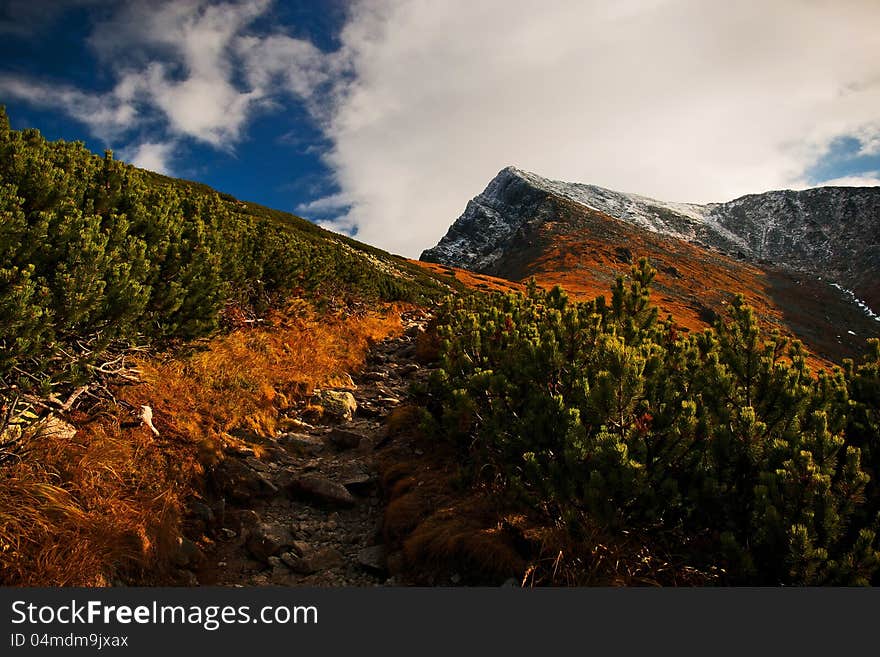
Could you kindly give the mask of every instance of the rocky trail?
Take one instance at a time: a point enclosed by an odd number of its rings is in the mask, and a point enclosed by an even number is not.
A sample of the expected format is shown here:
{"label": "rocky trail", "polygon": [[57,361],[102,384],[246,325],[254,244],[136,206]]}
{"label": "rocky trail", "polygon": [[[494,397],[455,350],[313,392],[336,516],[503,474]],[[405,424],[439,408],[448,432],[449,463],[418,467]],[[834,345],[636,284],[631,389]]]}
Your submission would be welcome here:
{"label": "rocky trail", "polygon": [[[385,437],[385,417],[406,398],[413,382],[424,381],[430,372],[413,362],[416,337],[423,331],[429,315],[421,310],[403,313],[403,334],[374,345],[362,372],[346,387],[316,391],[311,401],[291,410],[281,423],[286,429],[273,437],[250,438],[256,448],[229,449],[222,460],[208,472],[211,503],[194,503],[187,534],[198,539],[183,538],[174,558],[181,584],[192,585],[375,586],[401,584],[388,575],[381,529],[384,507],[375,462],[376,449]],[[320,415],[313,413],[315,404],[324,408]]]}

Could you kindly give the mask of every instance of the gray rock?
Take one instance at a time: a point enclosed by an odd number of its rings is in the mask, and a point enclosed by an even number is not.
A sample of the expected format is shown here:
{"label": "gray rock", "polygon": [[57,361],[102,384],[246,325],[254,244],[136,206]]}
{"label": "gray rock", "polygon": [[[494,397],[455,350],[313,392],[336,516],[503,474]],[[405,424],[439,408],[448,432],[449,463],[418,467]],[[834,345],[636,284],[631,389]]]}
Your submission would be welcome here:
{"label": "gray rock", "polygon": [[364,548],[358,552],[357,561],[358,565],[370,572],[376,574],[384,574],[387,570],[387,552],[384,545],[377,545]]}
{"label": "gray rock", "polygon": [[321,390],[316,393],[315,399],[316,403],[324,409],[324,415],[332,419],[344,422],[351,421],[357,409],[357,403],[354,397],[350,392],[331,390]]}
{"label": "gray rock", "polygon": [[270,480],[266,474],[248,466],[245,462],[238,458],[231,457],[223,460],[211,470],[209,477],[214,485],[223,495],[236,502],[246,503],[254,498],[274,495],[278,493],[278,489]]}
{"label": "gray rock", "polygon": [[275,556],[286,546],[290,544],[291,540],[285,531],[281,528],[277,526],[264,523],[252,530],[249,535],[245,544],[248,551],[254,558],[265,563],[269,564],[269,557]]}
{"label": "gray rock", "polygon": [[344,506],[351,506],[355,504],[355,499],[343,485],[320,476],[314,475],[306,475],[295,478],[289,485],[290,491],[294,494],[316,502]]}
{"label": "gray rock", "polygon": [[215,522],[215,515],[213,509],[206,504],[196,501],[191,504],[189,508],[195,518],[196,518],[209,526]]}
{"label": "gray rock", "polygon": [[326,436],[326,440],[331,446],[340,451],[344,450],[357,448],[363,439],[363,435],[353,431],[337,428],[333,428]]}
{"label": "gray rock", "polygon": [[281,434],[278,438],[279,443],[286,449],[290,451],[312,455],[319,453],[324,450],[324,442],[318,437],[309,434],[295,433],[289,433]]}
{"label": "gray rock", "polygon": [[325,547],[312,552],[306,558],[310,566],[314,572],[330,569],[344,564],[344,557],[337,549],[330,547]]}
{"label": "gray rock", "polygon": [[368,493],[378,485],[378,476],[374,473],[354,470],[346,473],[340,477],[340,483],[353,494],[362,495]]}
{"label": "gray rock", "polygon": [[299,540],[295,540],[291,542],[290,551],[294,556],[301,557],[307,554],[312,551],[311,545],[304,541]]}
{"label": "gray rock", "polygon": [[312,550],[301,556],[296,555],[292,552],[285,553],[282,557],[283,563],[291,570],[299,574],[307,575],[326,570],[342,565],[344,562],[344,557],[336,548],[327,547]]}

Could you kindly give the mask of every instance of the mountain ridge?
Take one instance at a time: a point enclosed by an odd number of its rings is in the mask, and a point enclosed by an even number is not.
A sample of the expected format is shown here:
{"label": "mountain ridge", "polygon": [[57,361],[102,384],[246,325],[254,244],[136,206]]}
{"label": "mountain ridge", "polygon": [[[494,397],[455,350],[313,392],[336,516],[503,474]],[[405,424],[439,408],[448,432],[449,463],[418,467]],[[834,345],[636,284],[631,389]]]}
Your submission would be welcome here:
{"label": "mountain ridge", "polygon": [[581,183],[565,183],[510,166],[501,170],[481,194],[475,196],[439,243],[421,254],[424,261],[467,268],[480,273],[499,275],[498,264],[512,241],[535,224],[552,218],[546,211],[537,211],[550,194],[621,220],[652,233],[682,240],[752,263],[773,265],[799,272],[810,272],[836,282],[876,309],[880,304],[880,287],[870,272],[880,270],[880,187],[820,187],[803,190],[779,190],[745,195],[723,203],[696,204],[667,202]]}

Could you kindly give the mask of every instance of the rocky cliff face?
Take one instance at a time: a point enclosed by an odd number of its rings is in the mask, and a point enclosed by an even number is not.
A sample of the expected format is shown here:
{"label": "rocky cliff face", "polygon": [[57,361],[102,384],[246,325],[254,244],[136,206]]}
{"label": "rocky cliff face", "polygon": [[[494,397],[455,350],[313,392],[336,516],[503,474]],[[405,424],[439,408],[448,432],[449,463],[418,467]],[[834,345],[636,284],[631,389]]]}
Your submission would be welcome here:
{"label": "rocky cliff face", "polygon": [[422,253],[422,260],[461,267],[483,273],[502,274],[505,255],[540,224],[555,220],[553,200],[561,198],[629,224],[636,230],[680,240],[748,262],[766,264],[821,277],[850,290],[875,310],[880,309],[880,233],[880,188],[825,187],[798,191],[777,191],[750,195],[725,203],[702,205],[665,202],[585,184],[554,181],[509,166],[500,172],[480,195],[473,199],[437,246]]}

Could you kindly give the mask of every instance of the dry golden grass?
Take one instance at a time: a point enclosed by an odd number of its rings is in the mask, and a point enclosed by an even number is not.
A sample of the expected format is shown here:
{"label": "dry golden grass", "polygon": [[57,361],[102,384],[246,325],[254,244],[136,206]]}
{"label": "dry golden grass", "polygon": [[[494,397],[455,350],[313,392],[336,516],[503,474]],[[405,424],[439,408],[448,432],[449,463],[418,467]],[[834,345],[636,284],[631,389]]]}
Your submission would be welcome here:
{"label": "dry golden grass", "polygon": [[297,304],[273,315],[265,328],[243,328],[213,339],[188,357],[146,361],[139,364],[146,385],[135,388],[126,400],[135,405],[146,404],[154,409],[154,423],[159,431],[190,441],[197,436],[205,452],[221,441],[235,441],[228,433],[237,429],[257,435],[272,435],[276,431],[279,412],[288,408],[292,401],[307,397],[316,386],[345,385],[347,373],[360,367],[371,344],[401,330],[399,311],[394,307],[353,317],[316,317],[305,305]]}
{"label": "dry golden grass", "polygon": [[0,469],[0,583],[7,585],[42,586],[105,586],[119,576],[141,583],[163,584],[171,548],[176,545],[186,504],[201,491],[204,466],[222,457],[221,444],[239,442],[250,432],[258,436],[274,433],[280,411],[311,393],[314,387],[345,383],[347,373],[361,366],[370,344],[401,330],[398,307],[389,307],[356,316],[316,316],[305,304],[294,304],[255,327],[243,327],[201,343],[189,354],[140,359],[143,384],[113,390],[119,400],[137,409],[141,404],[151,405],[159,438],[119,408],[102,408],[88,416],[81,413],[70,418],[79,431],[67,438],[37,434],[29,439],[30,454],[20,463]]}
{"label": "dry golden grass", "polygon": [[183,483],[195,462],[179,452],[173,460],[167,449],[151,440],[148,430],[122,431],[112,420],[102,419],[82,427],[73,437],[35,433],[28,442],[32,451],[24,461],[0,471],[0,582],[7,585],[100,586],[109,584],[116,575],[158,561],[172,539],[179,517]]}

